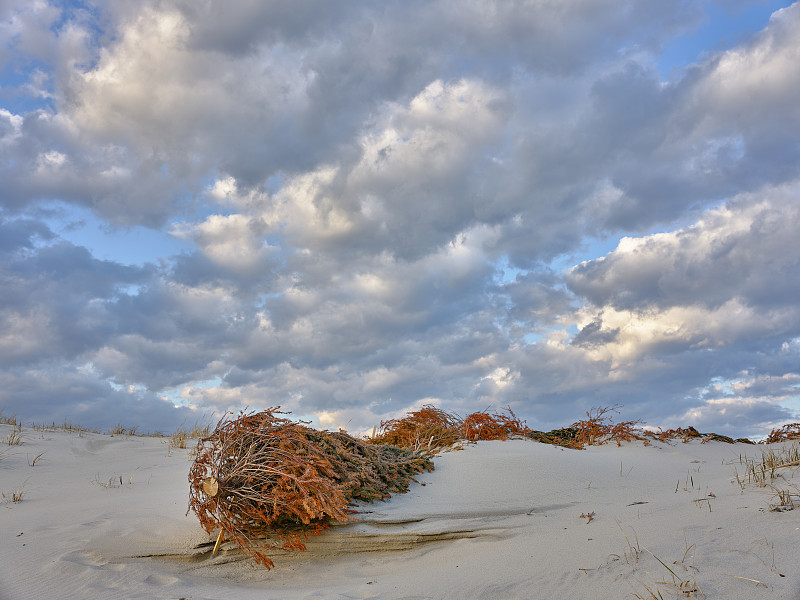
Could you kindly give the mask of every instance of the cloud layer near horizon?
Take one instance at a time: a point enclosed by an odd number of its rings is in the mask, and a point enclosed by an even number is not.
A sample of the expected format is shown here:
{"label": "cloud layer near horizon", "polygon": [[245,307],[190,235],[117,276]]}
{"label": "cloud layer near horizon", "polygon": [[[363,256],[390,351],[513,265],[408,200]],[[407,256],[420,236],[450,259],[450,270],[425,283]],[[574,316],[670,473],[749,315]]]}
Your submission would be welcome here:
{"label": "cloud layer near horizon", "polygon": [[[67,420],[104,428],[120,422],[150,430],[169,429],[204,414],[280,405],[321,425],[359,431],[428,402],[462,413],[509,406],[537,429],[567,425],[593,406],[624,405],[624,415],[665,426],[690,425],[736,435],[761,435],[774,425],[796,420],[800,379],[800,171],[800,42],[800,4],[778,10],[765,28],[664,75],[658,66],[665,47],[696,27],[712,2],[573,0],[558,3],[374,2],[235,2],[187,1],[107,2],[104,7],[0,1],[0,220],[0,408],[36,423]],[[113,234],[142,226],[183,241],[189,251],[127,263],[75,241],[70,232],[86,226],[85,213]]]}

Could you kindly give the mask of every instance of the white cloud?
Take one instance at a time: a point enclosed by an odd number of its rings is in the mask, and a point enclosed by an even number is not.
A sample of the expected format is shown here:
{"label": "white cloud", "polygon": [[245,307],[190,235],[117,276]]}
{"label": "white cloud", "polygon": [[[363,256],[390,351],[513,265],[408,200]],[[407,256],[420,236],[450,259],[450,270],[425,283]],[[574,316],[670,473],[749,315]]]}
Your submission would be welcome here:
{"label": "white cloud", "polygon": [[229,216],[213,215],[194,229],[193,238],[202,252],[213,262],[233,272],[254,275],[268,264],[270,253],[268,245],[263,240],[265,229],[263,224],[257,219],[252,219],[240,214],[227,215]]}
{"label": "white cloud", "polygon": [[800,250],[795,242],[800,211],[800,196],[795,183],[737,196],[723,206],[708,210],[694,225],[673,231],[637,238],[623,238],[615,251],[600,260],[586,262],[573,268],[568,275],[569,287],[597,305],[608,305],[621,309],[645,310],[654,307],[703,306],[713,308],[734,299],[759,311],[763,307],[791,307],[799,285],[796,279],[788,275],[800,259]]}
{"label": "white cloud", "polygon": [[13,142],[21,137],[21,128],[24,120],[22,116],[14,114],[9,111],[4,109],[0,109],[0,117],[3,121],[0,121],[0,145],[9,145]]}
{"label": "white cloud", "polygon": [[707,116],[718,124],[729,123],[732,118],[741,127],[748,128],[778,115],[785,121],[788,117],[794,121],[800,118],[800,109],[794,99],[800,86],[800,48],[796,34],[800,21],[800,5],[796,4],[773,13],[766,29],[760,33],[750,42],[726,51],[711,63],[711,68],[694,91],[698,101],[704,106],[713,106],[715,111]]}

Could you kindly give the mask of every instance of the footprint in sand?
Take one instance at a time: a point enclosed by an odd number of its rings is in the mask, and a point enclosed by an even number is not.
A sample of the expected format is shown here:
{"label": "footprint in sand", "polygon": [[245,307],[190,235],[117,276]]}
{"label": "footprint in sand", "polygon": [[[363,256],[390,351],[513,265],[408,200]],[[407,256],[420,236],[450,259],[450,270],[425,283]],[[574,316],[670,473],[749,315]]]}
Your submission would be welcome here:
{"label": "footprint in sand", "polygon": [[109,563],[99,553],[90,551],[73,551],[62,556],[61,560],[70,562],[84,566],[95,568],[101,568]]}
{"label": "footprint in sand", "polygon": [[113,571],[120,571],[125,569],[125,565],[122,564],[110,563],[99,553],[91,551],[73,551],[62,556],[61,560],[94,569],[105,569]]}
{"label": "footprint in sand", "polygon": [[154,574],[147,577],[144,581],[149,584],[153,585],[162,586],[167,586],[172,585],[180,581],[178,578],[170,576],[159,574]]}

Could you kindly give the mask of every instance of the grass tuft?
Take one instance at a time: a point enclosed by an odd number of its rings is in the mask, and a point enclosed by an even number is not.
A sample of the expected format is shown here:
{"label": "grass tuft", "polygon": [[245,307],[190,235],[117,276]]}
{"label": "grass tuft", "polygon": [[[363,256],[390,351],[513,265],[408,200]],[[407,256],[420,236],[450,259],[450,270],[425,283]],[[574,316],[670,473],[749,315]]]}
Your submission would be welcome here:
{"label": "grass tuft", "polygon": [[0,424],[6,424],[16,426],[17,422],[16,415],[13,415],[9,417],[4,417],[3,414],[2,409],[0,409]]}
{"label": "grass tuft", "polygon": [[9,494],[4,493],[0,494],[5,502],[9,502],[16,503],[22,502],[24,495],[24,489],[19,489],[21,490],[13,491]]}
{"label": "grass tuft", "polygon": [[[685,598],[698,598],[698,593],[702,599],[706,597],[697,585],[696,578],[682,578],[666,563],[649,549],[645,548],[648,553],[669,572],[672,581],[656,581],[652,588],[641,581],[637,580],[645,589],[647,595],[643,595],[643,592],[637,592],[634,588],[634,596],[640,600],[664,600],[658,585],[664,585],[676,588]],[[690,547],[686,551],[682,560],[673,562],[672,565],[680,565],[685,570],[689,569],[683,564]],[[691,567],[696,571],[696,567]]]}
{"label": "grass tuft", "polygon": [[189,441],[193,439],[201,439],[209,437],[211,430],[210,424],[205,423],[195,422],[194,426],[188,430],[182,426],[174,433],[169,437],[169,451],[175,448],[180,449],[186,449]]}
{"label": "grass tuft", "polygon": [[136,435],[136,427],[126,428],[119,423],[113,427],[110,433],[111,436],[117,435],[128,436],[132,436]]}
{"label": "grass tuft", "polygon": [[[123,486],[123,478],[121,475],[115,476],[110,477],[107,482],[101,481],[98,473],[92,483],[106,489],[111,489],[118,488]],[[133,475],[130,475],[128,481],[128,485],[131,485],[133,482]]]}
{"label": "grass tuft", "polygon": [[[644,591],[638,591],[631,585],[634,597],[640,600],[664,600],[659,586],[669,586],[680,591],[683,597],[689,598],[706,597],[698,587],[695,578],[682,578],[666,563],[649,549],[640,547],[638,537],[635,537],[635,546],[630,540],[617,519],[617,524],[625,538],[628,548],[625,552],[626,563],[633,566],[635,572],[643,552],[647,552],[660,564],[667,570],[671,577],[671,581],[654,581],[649,586],[639,579],[635,579],[644,589]],[[686,549],[681,560],[672,561],[672,565],[681,568],[688,573],[690,570],[699,571],[695,566],[685,564],[687,556],[694,545],[689,546],[685,539]]]}
{"label": "grass tuft", "polygon": [[17,429],[8,434],[6,442],[8,446],[16,446],[24,444],[21,428],[18,424]]}
{"label": "grass tuft", "polygon": [[781,476],[780,469],[792,467],[800,467],[800,442],[796,442],[790,446],[784,446],[780,448],[770,448],[766,451],[762,451],[760,459],[755,459],[740,455],[739,460],[740,465],[744,467],[744,472],[741,476],[736,469],[736,480],[743,489],[746,484],[754,484],[760,487],[766,487],[768,483]]}
{"label": "grass tuft", "polygon": [[[783,469],[800,468],[800,441],[796,441],[791,445],[778,448],[770,448],[762,453],[760,459],[749,458],[740,454],[739,463],[745,470],[741,475],[736,467],[734,469],[736,481],[743,491],[748,485],[754,485],[761,488],[770,488],[774,493],[773,498],[777,501],[770,504],[770,510],[779,512],[793,509],[800,506],[800,489],[786,480],[783,473]],[[782,481],[783,485],[778,485],[778,480]]]}
{"label": "grass tuft", "polygon": [[31,459],[29,455],[28,458],[28,462],[29,466],[34,467],[41,459],[46,453],[47,452],[42,452],[37,455]]}

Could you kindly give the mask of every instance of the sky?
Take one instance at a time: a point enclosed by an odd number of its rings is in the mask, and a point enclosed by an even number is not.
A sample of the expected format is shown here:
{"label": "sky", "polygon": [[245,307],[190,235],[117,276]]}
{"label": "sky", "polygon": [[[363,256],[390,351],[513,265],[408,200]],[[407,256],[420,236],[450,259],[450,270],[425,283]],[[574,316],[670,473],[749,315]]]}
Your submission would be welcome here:
{"label": "sky", "polygon": [[234,412],[278,406],[318,427],[359,433],[429,403],[460,414],[509,407],[533,429],[562,428],[596,407],[619,406],[618,419],[643,419],[650,427],[688,427],[754,439],[800,415],[800,4],[774,0],[518,0],[295,0],[190,0],[94,1],[0,0],[0,411],[30,424],[71,423],[102,430],[118,425],[163,433]]}

